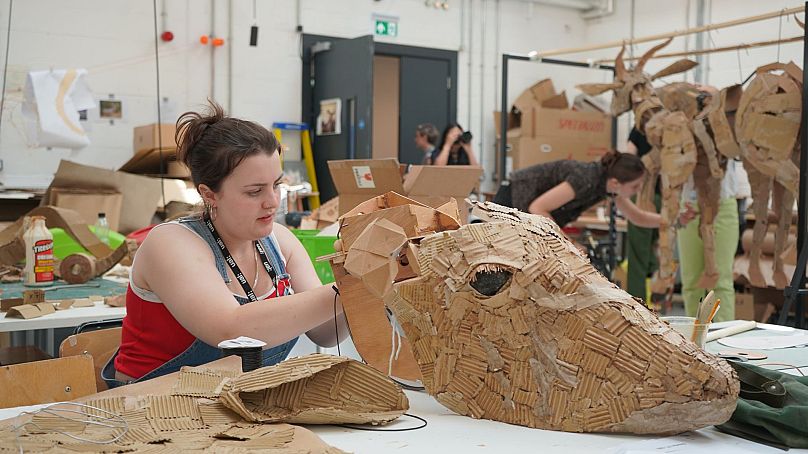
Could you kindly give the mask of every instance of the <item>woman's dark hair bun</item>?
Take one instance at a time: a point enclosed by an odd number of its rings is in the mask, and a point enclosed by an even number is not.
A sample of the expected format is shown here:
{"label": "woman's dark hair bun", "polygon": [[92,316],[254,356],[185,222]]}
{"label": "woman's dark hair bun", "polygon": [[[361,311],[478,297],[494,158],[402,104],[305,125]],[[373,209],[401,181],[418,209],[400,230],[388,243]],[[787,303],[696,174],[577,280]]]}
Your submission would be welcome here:
{"label": "woman's dark hair bun", "polygon": [[601,157],[601,163],[608,178],[615,178],[621,183],[625,183],[633,181],[643,176],[646,170],[645,165],[639,157],[633,154],[620,152],[615,150],[610,150]]}
{"label": "woman's dark hair bun", "polygon": [[175,137],[177,144],[177,159],[185,164],[189,169],[195,186],[205,184],[214,191],[218,191],[223,180],[246,158],[254,154],[263,153],[270,155],[280,151],[280,144],[274,134],[262,125],[249,121],[227,116],[220,105],[209,99],[207,109],[201,112],[192,111],[182,114],[177,121]]}

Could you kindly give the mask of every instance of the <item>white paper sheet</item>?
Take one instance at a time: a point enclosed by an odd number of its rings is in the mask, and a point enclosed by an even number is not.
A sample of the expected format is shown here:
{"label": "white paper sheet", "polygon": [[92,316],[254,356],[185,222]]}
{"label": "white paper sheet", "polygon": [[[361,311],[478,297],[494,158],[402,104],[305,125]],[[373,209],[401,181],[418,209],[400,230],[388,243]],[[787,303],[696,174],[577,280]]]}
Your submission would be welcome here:
{"label": "white paper sheet", "polygon": [[79,149],[90,144],[89,138],[80,123],[78,111],[94,108],[95,104],[92,94],[86,82],[86,69],[67,69],[65,70],[35,71],[29,72],[26,82],[22,112],[25,119],[29,145],[34,146]]}
{"label": "white paper sheet", "polygon": [[[699,454],[707,452],[711,454],[736,454],[759,453],[779,453],[783,451],[764,445],[755,443],[714,430],[700,430],[696,432],[690,432],[676,436],[631,442],[620,445],[607,452],[611,454]],[[720,441],[720,445],[715,442]]]}
{"label": "white paper sheet", "polygon": [[718,340],[720,344],[740,349],[766,350],[787,348],[808,345],[808,335],[804,334],[795,334],[793,335],[776,335],[766,336],[744,337],[739,338],[733,337],[722,338]]}

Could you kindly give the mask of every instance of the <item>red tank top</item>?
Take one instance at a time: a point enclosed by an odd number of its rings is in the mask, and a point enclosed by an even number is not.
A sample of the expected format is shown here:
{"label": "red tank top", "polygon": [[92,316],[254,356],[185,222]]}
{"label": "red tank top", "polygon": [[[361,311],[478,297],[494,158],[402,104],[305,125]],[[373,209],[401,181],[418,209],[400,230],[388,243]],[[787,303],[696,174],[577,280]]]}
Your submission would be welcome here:
{"label": "red tank top", "polygon": [[[121,345],[114,362],[116,370],[133,378],[139,378],[179,355],[191,345],[196,338],[179,323],[162,303],[157,303],[144,300],[133,291],[130,284],[126,293],[126,315],[123,320]],[[288,281],[280,279],[277,286],[266,299],[277,297],[279,288],[283,295]]]}

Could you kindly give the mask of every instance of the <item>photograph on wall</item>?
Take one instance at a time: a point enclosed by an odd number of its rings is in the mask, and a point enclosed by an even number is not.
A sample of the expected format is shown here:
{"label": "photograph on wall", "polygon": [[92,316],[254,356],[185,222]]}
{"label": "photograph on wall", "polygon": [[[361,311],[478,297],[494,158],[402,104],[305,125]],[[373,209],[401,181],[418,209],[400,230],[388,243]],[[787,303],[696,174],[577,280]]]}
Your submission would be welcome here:
{"label": "photograph on wall", "polygon": [[99,100],[99,114],[101,119],[122,119],[123,115],[122,102],[121,100]]}
{"label": "photograph on wall", "polygon": [[320,110],[317,120],[316,133],[318,136],[323,135],[336,135],[341,134],[341,99],[337,98],[333,98],[320,101]]}

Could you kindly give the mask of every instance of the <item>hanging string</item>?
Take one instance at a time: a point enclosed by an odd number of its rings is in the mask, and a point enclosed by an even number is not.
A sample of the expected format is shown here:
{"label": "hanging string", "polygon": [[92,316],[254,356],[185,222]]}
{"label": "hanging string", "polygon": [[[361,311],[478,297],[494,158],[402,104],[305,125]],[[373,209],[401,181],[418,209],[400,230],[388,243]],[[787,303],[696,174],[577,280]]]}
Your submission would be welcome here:
{"label": "hanging string", "polygon": [[739,80],[740,80],[742,84],[744,79],[742,71],[741,62],[740,49],[739,49],[737,50],[736,51],[737,59],[739,75]]}
{"label": "hanging string", "polygon": [[780,15],[779,18],[778,39],[777,48],[777,57],[776,61],[780,63],[780,52],[782,37],[782,30],[783,14],[785,10],[782,10]]}
{"label": "hanging string", "polygon": [[159,38],[158,23],[157,0],[153,0],[153,12],[155,53],[156,75],[157,116],[158,140],[158,150],[160,162],[160,178],[162,198],[164,206],[169,202],[166,199],[165,192],[164,177],[165,171],[164,166],[162,142],[162,135],[159,129],[162,123],[161,108],[160,83],[159,52]]}
{"label": "hanging string", "polygon": [[[13,0],[9,0],[8,16],[7,33],[5,55],[4,59],[3,74],[2,92],[0,92],[0,134],[2,131],[2,118],[4,111],[4,107],[6,86],[8,62],[10,41],[11,18],[12,14]],[[0,166],[0,170],[2,170],[2,166]]]}

